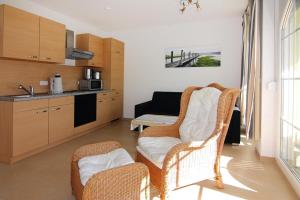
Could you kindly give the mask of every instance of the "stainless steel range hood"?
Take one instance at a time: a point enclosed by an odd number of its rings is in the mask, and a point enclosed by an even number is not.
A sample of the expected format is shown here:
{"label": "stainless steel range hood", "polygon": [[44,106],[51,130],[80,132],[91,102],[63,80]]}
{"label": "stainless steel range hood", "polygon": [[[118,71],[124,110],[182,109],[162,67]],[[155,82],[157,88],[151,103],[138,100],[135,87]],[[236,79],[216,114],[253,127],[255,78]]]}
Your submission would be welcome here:
{"label": "stainless steel range hood", "polygon": [[68,30],[66,30],[66,59],[79,60],[89,60],[93,58],[94,54],[93,52],[80,50],[81,49],[74,48],[74,31]]}

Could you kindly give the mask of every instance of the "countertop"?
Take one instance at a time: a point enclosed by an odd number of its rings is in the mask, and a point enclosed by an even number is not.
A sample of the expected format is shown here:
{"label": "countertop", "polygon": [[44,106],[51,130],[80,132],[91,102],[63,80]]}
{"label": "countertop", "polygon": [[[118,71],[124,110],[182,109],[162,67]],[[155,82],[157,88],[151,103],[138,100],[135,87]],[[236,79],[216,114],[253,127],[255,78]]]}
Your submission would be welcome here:
{"label": "countertop", "polygon": [[26,101],[42,99],[58,98],[59,97],[72,96],[88,94],[93,94],[98,93],[109,92],[113,90],[104,89],[102,90],[84,91],[77,90],[75,91],[67,91],[63,93],[59,94],[58,94],[38,93],[32,96],[28,97],[20,97],[21,95],[0,96],[0,101],[9,101],[13,102]]}

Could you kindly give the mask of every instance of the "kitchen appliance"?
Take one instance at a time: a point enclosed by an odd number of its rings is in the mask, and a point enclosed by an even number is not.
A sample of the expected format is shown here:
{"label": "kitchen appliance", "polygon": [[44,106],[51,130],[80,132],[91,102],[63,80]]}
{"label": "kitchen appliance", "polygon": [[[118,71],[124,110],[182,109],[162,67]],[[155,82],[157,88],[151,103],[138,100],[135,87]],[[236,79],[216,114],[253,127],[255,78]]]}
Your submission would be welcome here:
{"label": "kitchen appliance", "polygon": [[60,75],[61,74],[56,73],[55,76],[50,78],[50,93],[53,94],[58,94],[63,93],[63,90],[62,79]]}
{"label": "kitchen appliance", "polygon": [[74,48],[74,31],[68,30],[66,30],[66,59],[81,60],[89,60],[93,58],[94,54],[93,52],[80,50],[81,49]]}
{"label": "kitchen appliance", "polygon": [[84,77],[87,81],[88,80],[92,79],[92,69],[88,68],[86,68],[85,71]]}
{"label": "kitchen appliance", "polygon": [[96,121],[96,108],[97,94],[87,94],[83,95],[77,95],[75,96],[74,117],[74,127],[76,127],[92,122]]}
{"label": "kitchen appliance", "polygon": [[100,80],[101,79],[101,75],[99,71],[94,71],[93,74],[93,79]]}
{"label": "kitchen appliance", "polygon": [[103,86],[102,80],[94,79],[90,79],[88,80],[80,80],[79,84],[80,90],[100,90],[104,87]]}

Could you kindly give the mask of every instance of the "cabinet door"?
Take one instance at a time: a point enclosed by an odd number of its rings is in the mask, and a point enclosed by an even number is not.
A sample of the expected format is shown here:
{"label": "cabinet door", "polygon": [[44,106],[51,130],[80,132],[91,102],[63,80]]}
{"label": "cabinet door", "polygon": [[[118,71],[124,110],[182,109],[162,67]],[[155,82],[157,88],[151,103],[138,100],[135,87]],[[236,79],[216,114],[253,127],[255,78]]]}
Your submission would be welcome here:
{"label": "cabinet door", "polygon": [[116,96],[112,98],[112,112],[111,110],[112,114],[112,120],[114,120],[118,119],[122,117],[123,109],[123,101],[121,96],[119,95],[120,96]]}
{"label": "cabinet door", "polygon": [[40,17],[40,53],[39,60],[42,61],[57,63],[64,63],[65,59],[65,44],[66,32],[65,25],[56,22],[42,17]]}
{"label": "cabinet door", "polygon": [[49,111],[49,143],[53,143],[60,140],[64,139],[73,135],[74,131],[74,104],[69,104],[71,105],[66,105],[54,107],[51,107]]}
{"label": "cabinet door", "polygon": [[94,57],[90,60],[88,61],[90,66],[99,67],[103,67],[103,58],[104,60],[103,51],[103,42],[102,38],[96,36],[90,35],[89,38],[89,51],[95,52],[94,53]]}
{"label": "cabinet door", "polygon": [[99,125],[107,123],[111,121],[112,116],[111,107],[112,109],[111,100],[109,97],[108,99],[104,99],[98,100],[97,105],[97,121]]}
{"label": "cabinet door", "polygon": [[27,111],[19,112],[14,113],[13,120],[13,156],[17,156],[22,154],[36,149],[48,145],[48,108],[43,109],[31,110]]}
{"label": "cabinet door", "polygon": [[124,47],[123,43],[113,40],[111,42],[111,89],[114,89],[119,91],[123,91],[124,73]]}
{"label": "cabinet door", "polygon": [[39,16],[5,5],[4,8],[4,12],[3,43],[3,51],[2,56],[4,57],[20,59],[31,60],[38,60],[39,52]]}
{"label": "cabinet door", "polygon": [[100,67],[104,67],[104,43],[102,38],[100,37],[89,34],[81,34],[76,36],[76,47],[82,50],[86,51],[90,51],[94,53],[94,57],[90,60],[76,60],[76,66],[85,66]]}

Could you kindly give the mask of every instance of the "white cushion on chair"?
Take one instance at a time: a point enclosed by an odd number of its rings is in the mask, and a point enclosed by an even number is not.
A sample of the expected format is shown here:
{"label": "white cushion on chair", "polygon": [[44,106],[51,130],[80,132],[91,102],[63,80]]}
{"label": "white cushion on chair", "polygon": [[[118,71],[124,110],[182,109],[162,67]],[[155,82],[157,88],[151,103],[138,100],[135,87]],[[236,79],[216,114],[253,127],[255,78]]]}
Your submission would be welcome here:
{"label": "white cushion on chair", "polygon": [[85,186],[88,181],[93,175],[102,171],[121,166],[134,163],[134,161],[130,156],[126,150],[122,148],[118,148],[106,154],[95,155],[93,156],[88,156],[81,158],[78,162],[80,177],[82,185]]}
{"label": "white cushion on chair", "polygon": [[169,150],[176,145],[183,142],[178,138],[170,137],[142,137],[138,139],[138,145],[137,149],[139,153],[140,153],[158,167],[161,168],[165,157]]}
{"label": "white cushion on chair", "polygon": [[193,92],[190,98],[186,115],[184,120],[179,129],[180,137],[183,142],[202,141],[207,139],[211,135],[214,130],[216,126],[217,116],[217,111],[219,98],[221,94],[221,91],[215,88],[207,87]]}

